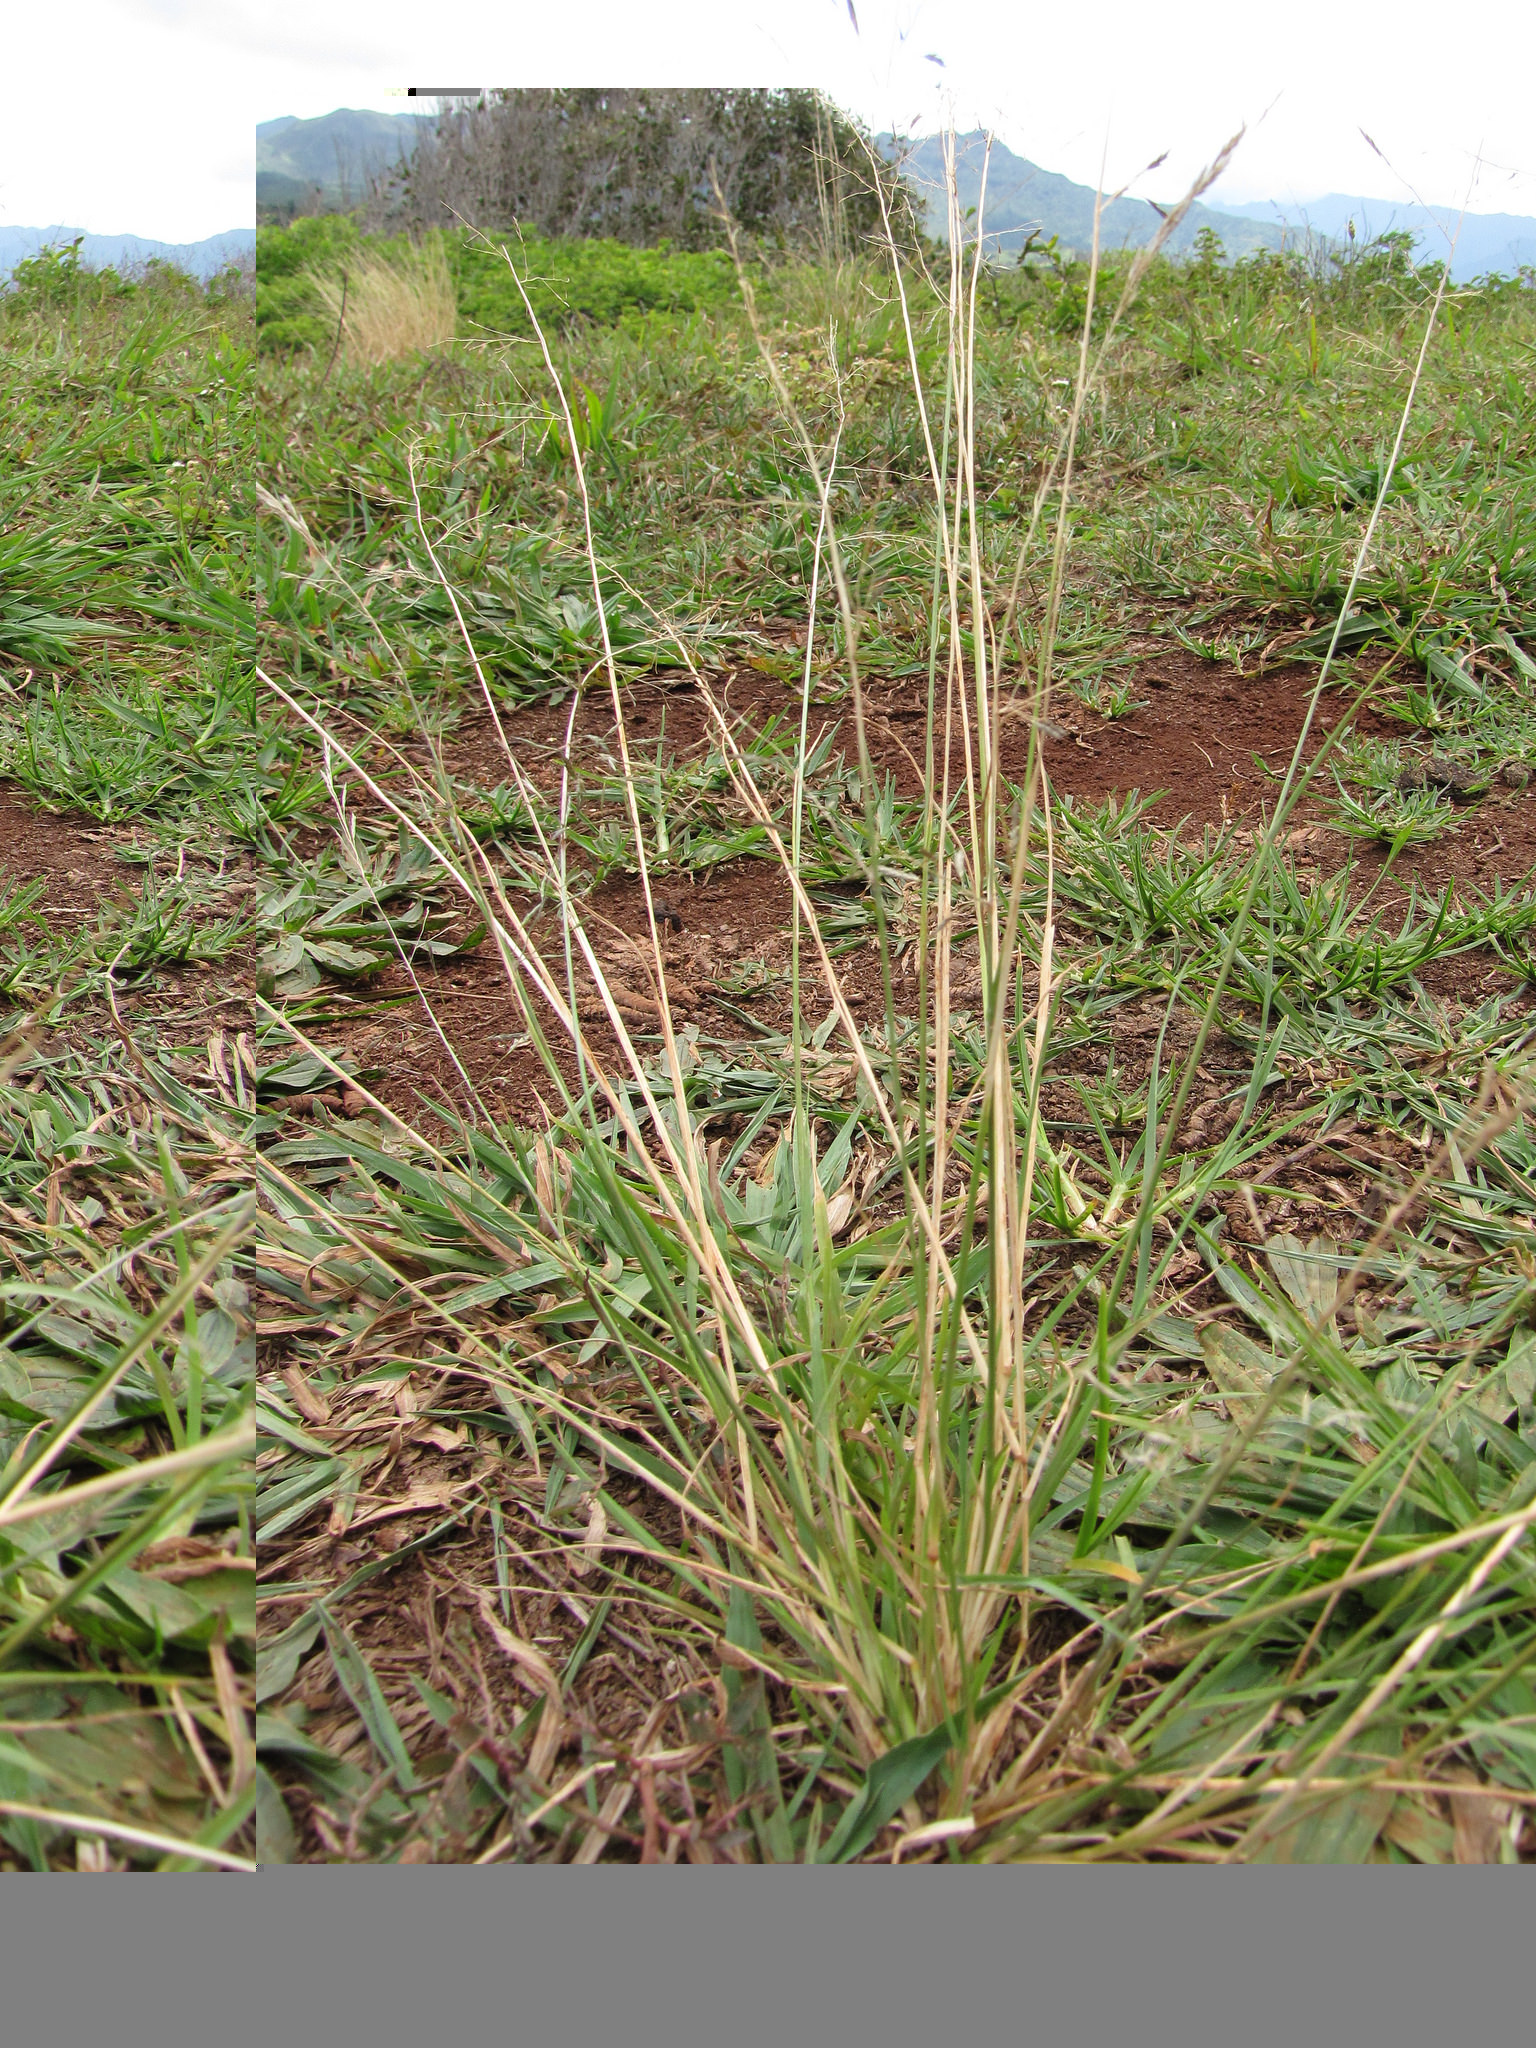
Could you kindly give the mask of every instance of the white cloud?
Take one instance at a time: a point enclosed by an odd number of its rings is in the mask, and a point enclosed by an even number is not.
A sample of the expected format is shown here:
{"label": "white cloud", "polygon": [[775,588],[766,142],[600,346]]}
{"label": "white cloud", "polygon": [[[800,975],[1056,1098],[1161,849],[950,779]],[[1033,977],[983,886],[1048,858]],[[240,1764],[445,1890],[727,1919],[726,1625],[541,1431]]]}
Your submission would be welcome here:
{"label": "white cloud", "polygon": [[253,215],[254,142],[248,143],[247,97],[231,87],[231,68],[204,44],[124,0],[73,0],[69,7],[9,14],[0,41],[9,74],[20,79],[68,81],[55,89],[10,92],[0,133],[0,223],[11,225],[67,224],[96,232],[129,232],[175,241],[193,240],[251,222]]}
{"label": "white cloud", "polygon": [[1134,0],[1104,0],[1094,9],[973,4],[900,4],[871,0],[860,16],[905,51],[934,51],[946,59],[942,73],[929,64],[931,101],[949,93],[962,124],[991,124],[1010,146],[1051,169],[1092,183],[1103,160],[1110,185],[1118,185],[1166,150],[1167,164],[1139,188],[1159,197],[1177,194],[1242,123],[1249,130],[1216,198],[1312,197],[1334,189],[1406,199],[1414,188],[1430,203],[1461,203],[1481,149],[1487,157],[1471,199],[1474,209],[1536,212],[1536,125],[1530,113],[1530,80],[1536,67],[1536,13],[1527,0],[1466,0],[1453,12],[1427,0],[1399,0],[1391,7],[1354,0],[1289,0],[1285,9],[1233,6],[1230,0],[1173,0],[1159,8]]}
{"label": "white cloud", "polygon": [[[935,122],[951,106],[961,125],[990,124],[1019,152],[1079,180],[1121,182],[1166,149],[1167,164],[1139,188],[1159,197],[1179,190],[1241,121],[1250,132],[1216,198],[1305,198],[1332,189],[1459,203],[1482,149],[1474,210],[1536,213],[1536,131],[1528,107],[1536,56],[1536,13],[1527,0],[1465,0],[1452,14],[1427,0],[1291,0],[1283,12],[1213,0],[1101,0],[1093,10],[995,0],[859,0],[860,35],[853,34],[844,0],[593,0],[561,8],[536,0],[233,0],[68,0],[24,19],[13,9],[1,45],[12,77],[70,79],[67,96],[11,94],[0,134],[0,223],[57,222],[187,240],[252,218],[251,158],[244,143],[259,118],[319,115],[339,105],[405,108],[388,88],[431,84],[819,84],[877,125]],[[1366,129],[1392,168],[1360,139]]]}

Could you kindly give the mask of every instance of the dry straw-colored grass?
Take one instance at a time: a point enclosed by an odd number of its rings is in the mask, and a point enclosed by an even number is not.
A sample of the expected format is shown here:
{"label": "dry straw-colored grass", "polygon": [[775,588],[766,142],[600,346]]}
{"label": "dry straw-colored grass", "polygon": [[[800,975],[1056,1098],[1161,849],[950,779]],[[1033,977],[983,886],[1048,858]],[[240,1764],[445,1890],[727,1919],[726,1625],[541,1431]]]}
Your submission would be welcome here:
{"label": "dry straw-colored grass", "polygon": [[425,239],[405,256],[358,256],[341,274],[315,274],[312,279],[315,296],[339,330],[341,348],[350,364],[369,367],[446,344],[454,335],[457,315],[455,295],[441,238],[434,236]]}

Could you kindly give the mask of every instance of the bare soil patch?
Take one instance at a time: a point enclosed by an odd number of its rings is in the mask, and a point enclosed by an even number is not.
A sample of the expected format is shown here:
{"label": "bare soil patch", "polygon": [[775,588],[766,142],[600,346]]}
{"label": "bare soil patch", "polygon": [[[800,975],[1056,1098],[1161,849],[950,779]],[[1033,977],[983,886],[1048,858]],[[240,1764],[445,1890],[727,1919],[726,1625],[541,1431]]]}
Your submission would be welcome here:
{"label": "bare soil patch", "polygon": [[[1062,693],[1042,753],[1054,792],[1084,806],[1160,792],[1149,815],[1168,829],[1259,828],[1302,729],[1313,678],[1299,666],[1246,676],[1176,648],[1160,650],[1127,676],[1140,709],[1108,720]],[[493,947],[485,942],[469,954],[409,971],[401,964],[328,999],[317,1036],[355,1062],[370,1089],[401,1115],[416,1115],[423,1096],[457,1113],[483,1108],[498,1120],[540,1123],[558,1104]],[[788,1022],[789,889],[768,861],[746,860],[654,882],[673,1022],[728,1039],[781,1030]],[[1536,793],[1499,788],[1461,807],[1451,831],[1427,845],[1404,850],[1385,877],[1386,852],[1331,830],[1311,797],[1298,806],[1286,849],[1303,870],[1326,876],[1351,863],[1384,912],[1401,912],[1413,891],[1485,891],[1522,882],[1536,869]],[[87,916],[134,877],[113,855],[129,836],[37,809],[20,792],[0,785],[0,878],[45,879],[43,912],[66,921]],[[628,1029],[645,1038],[660,1023],[642,893],[635,878],[608,882],[587,899],[584,915]],[[500,724],[520,763],[546,793],[558,788],[568,729],[581,768],[618,745],[608,690],[589,688],[571,724],[568,699],[499,709]],[[172,1037],[260,1027],[254,975],[241,965],[167,973],[160,989],[121,999]],[[675,672],[626,685],[625,712],[633,758],[692,757],[715,743],[715,724],[693,679]],[[917,677],[866,683],[867,736],[875,764],[908,796],[920,793],[927,681]],[[453,776],[487,790],[508,780],[506,750],[489,709],[471,698],[440,745]],[[798,715],[797,685],[744,667],[708,678],[720,704],[750,732]],[[1473,1002],[1517,980],[1491,953],[1479,952],[1432,964],[1423,977],[1433,994]],[[595,1049],[624,1071],[618,1045],[588,977],[578,974],[578,1005]],[[871,948],[842,958],[855,1010],[879,1003],[878,968]],[[814,718],[851,757],[854,745],[851,702],[818,699]],[[1005,718],[1000,747],[1003,774],[1018,781],[1027,769],[1027,725]],[[1348,710],[1345,692],[1323,698],[1308,746],[1313,751]],[[1387,737],[1403,731],[1365,706],[1354,714],[1355,729]],[[571,1084],[577,1068],[552,1014],[544,1020]],[[398,750],[421,769],[431,756],[424,738]],[[563,982],[559,940],[550,922],[547,954]],[[340,1090],[321,1095],[322,1109],[342,1110]]]}
{"label": "bare soil patch", "polygon": [[104,897],[121,892],[132,871],[114,859],[116,848],[131,843],[131,835],[42,809],[15,786],[0,781],[0,888],[42,880],[45,886],[35,911],[40,915],[70,923],[90,914]]}

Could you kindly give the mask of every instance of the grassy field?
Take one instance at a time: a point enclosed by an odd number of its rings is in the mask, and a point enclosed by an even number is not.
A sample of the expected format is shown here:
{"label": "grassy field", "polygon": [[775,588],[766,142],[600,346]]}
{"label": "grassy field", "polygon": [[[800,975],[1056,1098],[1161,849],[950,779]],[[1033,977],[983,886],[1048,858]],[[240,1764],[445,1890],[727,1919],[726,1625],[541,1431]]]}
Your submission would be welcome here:
{"label": "grassy field", "polygon": [[896,275],[874,255],[826,265],[514,244],[527,302],[503,256],[450,238],[423,254],[311,223],[263,232],[260,287],[99,289],[46,264],[0,301],[0,1463],[0,1861],[33,1868],[305,1861],[1518,1861],[1536,1854],[1536,1372],[1531,932],[1536,923],[1536,293],[1499,281],[1446,293],[1388,243],[1331,266],[1265,260]]}

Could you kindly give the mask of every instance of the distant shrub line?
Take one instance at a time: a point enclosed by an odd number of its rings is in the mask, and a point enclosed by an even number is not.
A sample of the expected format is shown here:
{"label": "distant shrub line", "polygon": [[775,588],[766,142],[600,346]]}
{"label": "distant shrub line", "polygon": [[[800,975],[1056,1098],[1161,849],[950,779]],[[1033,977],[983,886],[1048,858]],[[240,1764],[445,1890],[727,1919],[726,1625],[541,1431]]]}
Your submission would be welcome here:
{"label": "distant shrub line", "polygon": [[[689,312],[734,301],[738,288],[730,256],[721,250],[686,251],[667,246],[638,247],[607,239],[531,238],[508,242],[541,325],[558,330],[580,320],[610,327],[653,312]],[[316,278],[340,276],[350,260],[409,261],[413,245],[407,237],[364,236],[348,216],[330,215],[298,219],[289,226],[257,229],[257,323],[262,350],[279,354],[330,348],[336,325],[326,312]],[[528,311],[501,251],[462,231],[443,231],[441,239],[464,336],[532,333]]]}
{"label": "distant shrub line", "polygon": [[[612,239],[531,235],[506,237],[540,325],[555,333],[583,324],[619,328],[657,314],[685,314],[737,304],[739,292],[731,256],[721,248],[685,249],[666,242],[644,247]],[[1131,325],[1174,314],[1176,305],[1263,301],[1283,293],[1404,312],[1433,296],[1440,265],[1413,263],[1410,234],[1387,234],[1361,246],[1255,251],[1229,263],[1215,233],[1206,229],[1188,258],[1159,258]],[[413,268],[420,243],[407,235],[366,234],[351,215],[325,214],[257,228],[257,321],[260,348],[276,356],[331,349],[336,335],[335,292],[327,285],[353,266]],[[981,311],[994,322],[1038,324],[1062,333],[1078,331],[1086,308],[1088,263],[1053,241],[1015,263],[989,262]],[[460,337],[530,336],[533,323],[500,246],[462,230],[434,230],[452,284]],[[1525,270],[1516,278],[1490,277],[1458,290],[1494,300],[1522,297],[1536,286],[1536,272]],[[1106,318],[1133,250],[1104,254],[1096,313]]]}
{"label": "distant shrub line", "polygon": [[78,311],[150,295],[191,300],[206,298],[217,302],[240,294],[249,288],[246,276],[233,264],[204,283],[194,276],[161,258],[151,258],[127,274],[111,266],[93,267],[80,261],[81,239],[66,244],[46,246],[15,265],[8,278],[0,279],[0,310],[14,315],[53,311]]}

